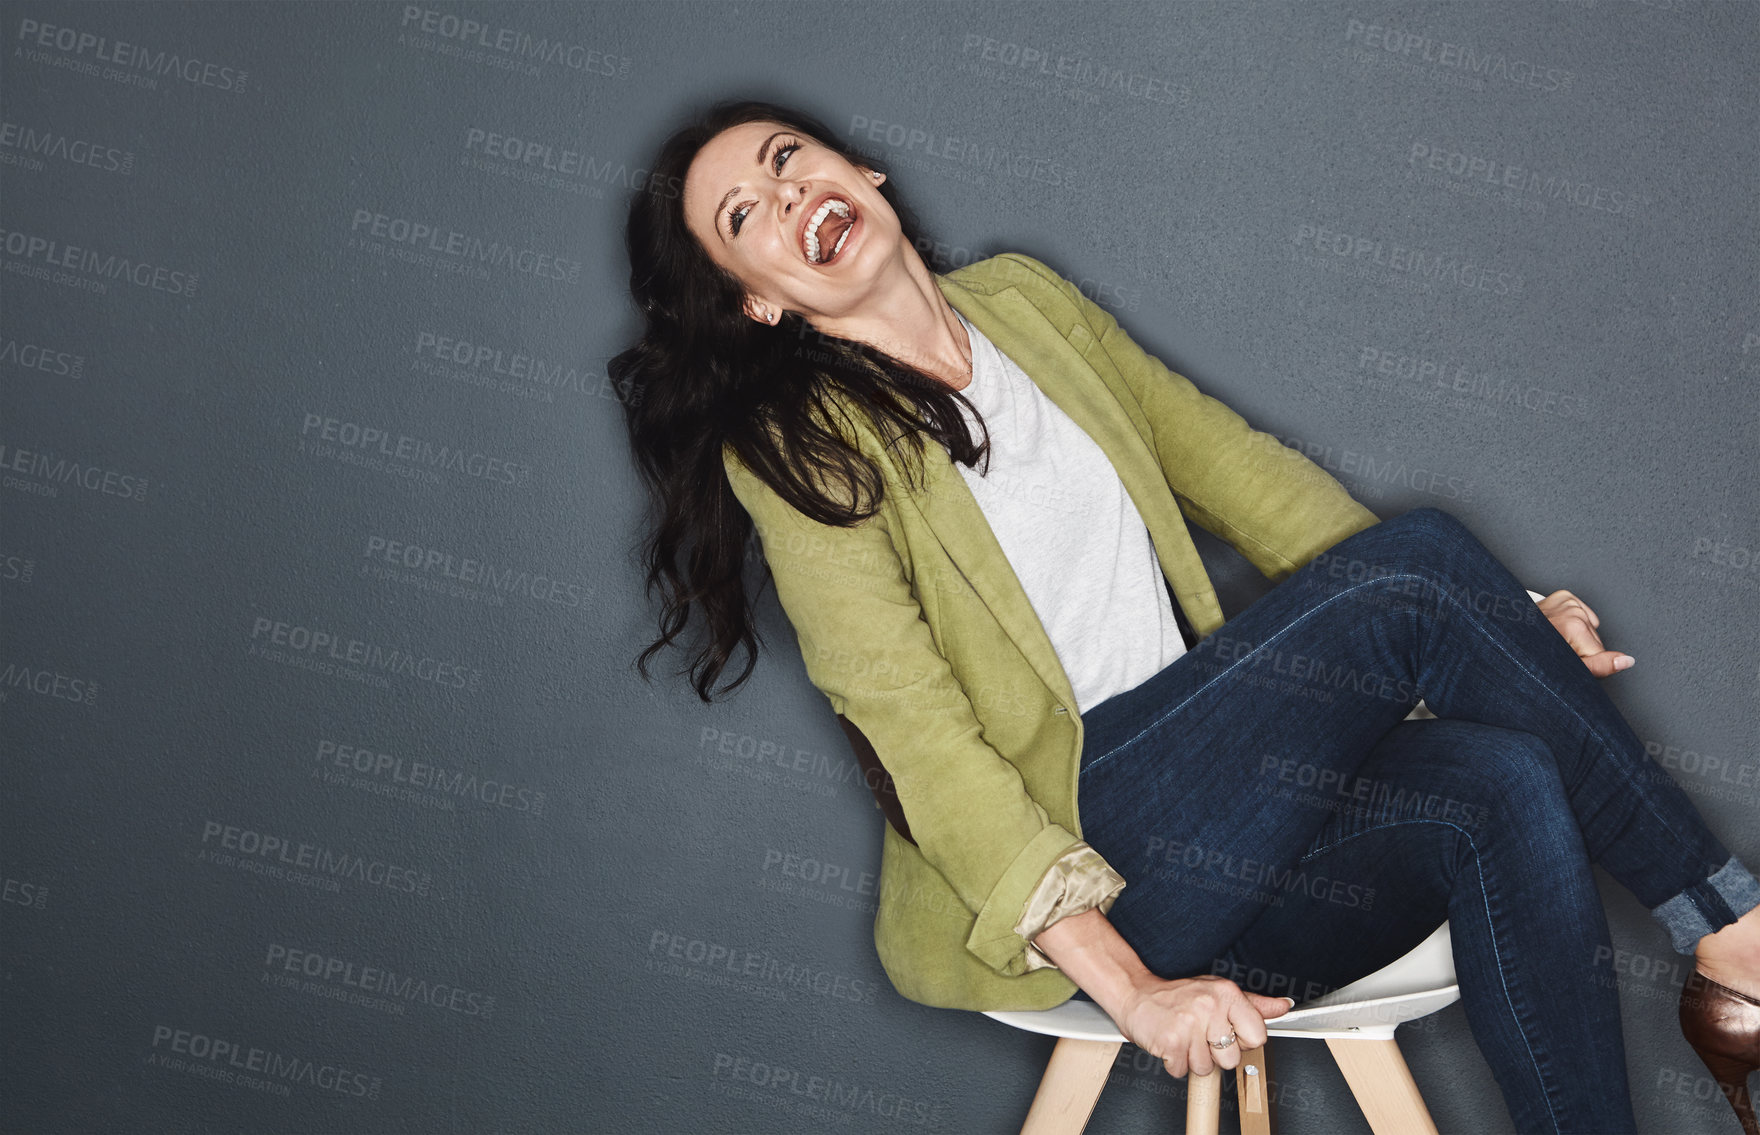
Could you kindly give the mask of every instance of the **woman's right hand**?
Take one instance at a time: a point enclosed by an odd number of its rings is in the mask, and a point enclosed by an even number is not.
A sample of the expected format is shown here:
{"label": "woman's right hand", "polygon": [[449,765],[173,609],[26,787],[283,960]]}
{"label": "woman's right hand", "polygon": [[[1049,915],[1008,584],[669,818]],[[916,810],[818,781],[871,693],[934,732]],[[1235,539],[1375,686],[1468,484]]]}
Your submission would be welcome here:
{"label": "woman's right hand", "polygon": [[[1266,1019],[1282,1016],[1292,1007],[1288,999],[1245,992],[1233,982],[1220,976],[1206,975],[1170,980],[1151,975],[1138,979],[1114,1019],[1121,1032],[1142,1050],[1162,1059],[1169,1074],[1177,1078],[1190,1072],[1206,1076],[1218,1066],[1231,1069],[1239,1066],[1242,1049],[1262,1047],[1267,1041]],[[1227,1036],[1232,1031],[1237,1041],[1218,1050],[1209,1043]]]}

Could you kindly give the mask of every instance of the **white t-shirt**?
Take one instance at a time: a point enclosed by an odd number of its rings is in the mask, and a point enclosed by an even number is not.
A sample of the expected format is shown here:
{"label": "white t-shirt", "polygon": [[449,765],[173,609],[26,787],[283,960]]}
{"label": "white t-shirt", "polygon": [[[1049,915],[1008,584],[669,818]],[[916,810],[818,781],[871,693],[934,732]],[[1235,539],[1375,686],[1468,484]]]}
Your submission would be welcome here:
{"label": "white t-shirt", "polygon": [[[961,392],[983,414],[991,442],[988,466],[980,459],[977,470],[956,462],[1048,635],[1071,682],[1080,712],[1141,683],[1183,654],[1186,649],[1147,528],[1104,451],[1001,350],[961,315],[973,348],[973,377]],[[960,410],[980,438],[969,409]]]}

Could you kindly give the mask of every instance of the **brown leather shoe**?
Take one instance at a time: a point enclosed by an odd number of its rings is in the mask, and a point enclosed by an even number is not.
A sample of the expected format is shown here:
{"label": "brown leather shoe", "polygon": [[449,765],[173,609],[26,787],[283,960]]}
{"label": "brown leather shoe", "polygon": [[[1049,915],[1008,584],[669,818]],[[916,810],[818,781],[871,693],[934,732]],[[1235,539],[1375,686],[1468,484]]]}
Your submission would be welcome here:
{"label": "brown leather shoe", "polygon": [[1679,1002],[1679,1019],[1683,1036],[1700,1056],[1739,1118],[1746,1135],[1760,1135],[1746,1077],[1760,1066],[1760,1000],[1718,983],[1695,969],[1684,983]]}

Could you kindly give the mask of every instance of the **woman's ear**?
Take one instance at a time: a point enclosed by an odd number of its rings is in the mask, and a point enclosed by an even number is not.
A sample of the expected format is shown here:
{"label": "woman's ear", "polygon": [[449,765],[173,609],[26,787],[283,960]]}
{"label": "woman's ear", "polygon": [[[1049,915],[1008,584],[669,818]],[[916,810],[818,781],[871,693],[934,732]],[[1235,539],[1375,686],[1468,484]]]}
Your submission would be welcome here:
{"label": "woman's ear", "polygon": [[779,313],[775,308],[748,295],[744,300],[743,309],[748,316],[757,322],[766,325],[774,325],[779,317]]}

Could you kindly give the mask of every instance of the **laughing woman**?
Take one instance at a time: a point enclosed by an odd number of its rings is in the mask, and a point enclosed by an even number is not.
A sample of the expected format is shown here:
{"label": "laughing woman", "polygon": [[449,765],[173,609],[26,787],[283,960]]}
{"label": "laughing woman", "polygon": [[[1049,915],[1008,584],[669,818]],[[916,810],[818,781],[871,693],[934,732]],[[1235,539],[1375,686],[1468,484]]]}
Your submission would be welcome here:
{"label": "laughing woman", "polygon": [[[719,103],[665,141],[627,220],[632,291],[647,326],[640,342],[612,360],[612,378],[642,392],[625,403],[633,455],[656,509],[645,547],[649,586],[662,589],[661,635],[637,665],[679,637],[696,609],[708,633],[691,671],[702,700],[742,646],[749,676],[758,647],[742,566],[754,530],[814,685],[825,694],[856,749],[883,768],[886,824],[875,946],[895,988],[919,1003],[976,1010],[1045,1008],[1084,995],[1175,1076],[1234,1067],[1293,1000],[1246,990],[1219,974],[1260,971],[1294,992],[1337,987],[1391,962],[1448,920],[1467,1020],[1521,1131],[1633,1131],[1616,991],[1597,968],[1610,936],[1590,867],[1598,863],[1642,902],[1697,968],[1682,995],[1681,1023],[1742,1114],[1760,1026],[1760,886],[1646,752],[1598,683],[1631,660],[1600,643],[1597,615],[1569,592],[1529,593],[1456,517],[1428,507],[1380,522],[1329,476],[1138,347],[1107,312],[1038,260],[1011,252],[937,276],[890,176],[810,115],[764,102]],[[1278,586],[1225,623],[1185,522],[1229,543]],[[1290,784],[1342,785],[1332,802]],[[1406,721],[1420,698],[1437,717]]]}

